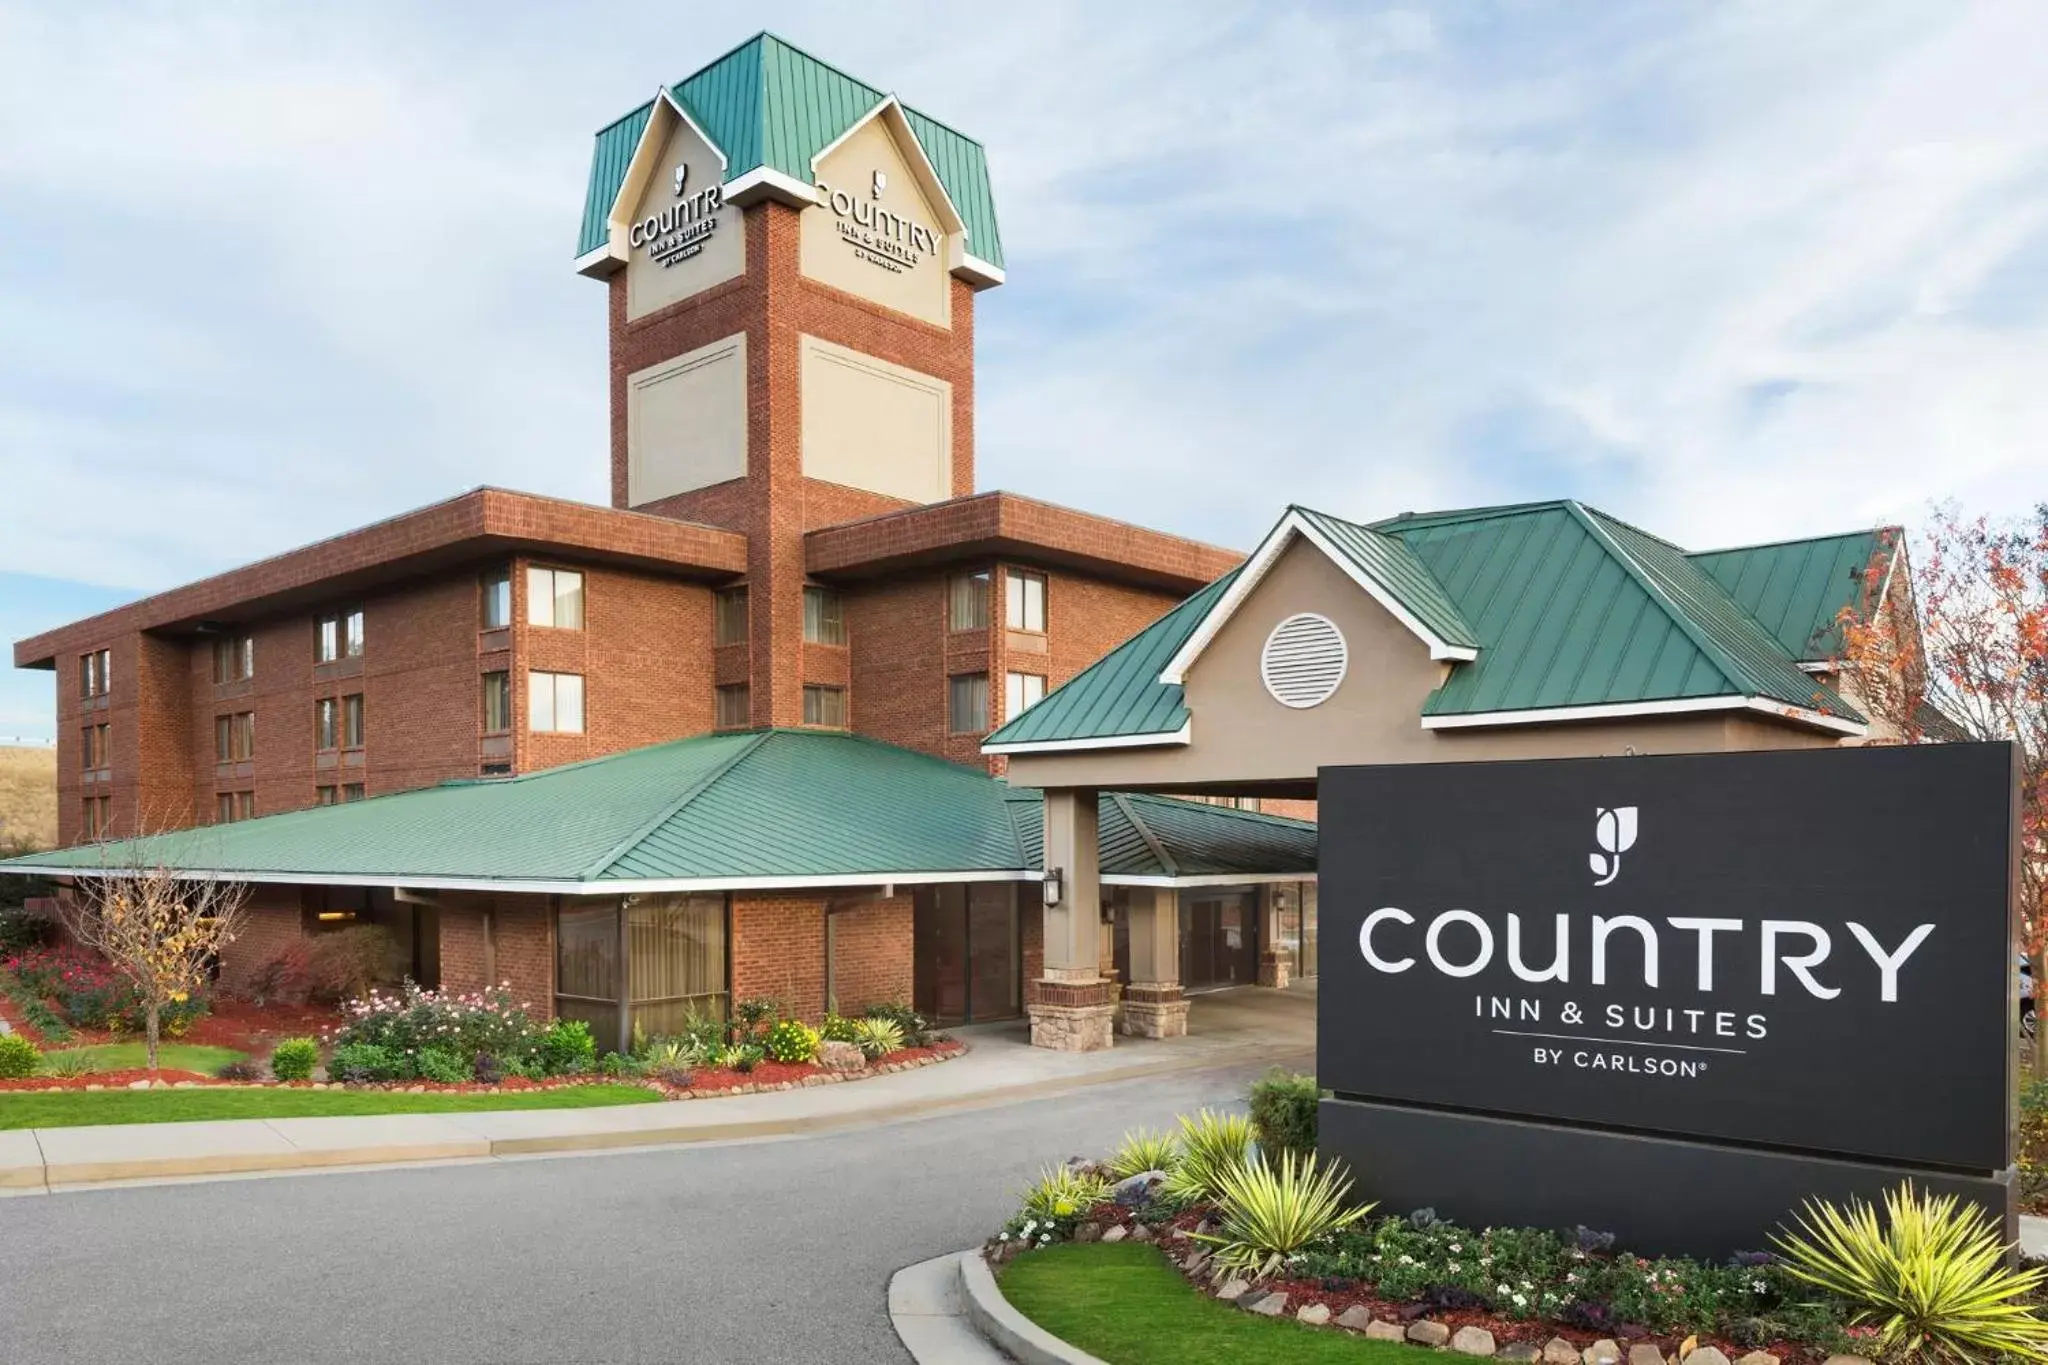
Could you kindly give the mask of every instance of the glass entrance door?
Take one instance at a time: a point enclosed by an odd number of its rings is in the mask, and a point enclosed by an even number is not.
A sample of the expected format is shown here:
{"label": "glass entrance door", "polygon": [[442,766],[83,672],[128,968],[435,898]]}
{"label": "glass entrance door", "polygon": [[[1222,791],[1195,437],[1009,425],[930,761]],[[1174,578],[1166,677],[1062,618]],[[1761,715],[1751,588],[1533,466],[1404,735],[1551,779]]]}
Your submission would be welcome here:
{"label": "glass entrance door", "polygon": [[1205,889],[1183,893],[1181,921],[1181,958],[1184,984],[1190,988],[1253,983],[1257,978],[1257,892],[1252,888]]}
{"label": "glass entrance door", "polygon": [[913,1004],[917,1010],[941,1023],[954,1024],[1017,1017],[1022,1007],[1016,888],[1013,883],[979,883],[918,888],[914,900]]}

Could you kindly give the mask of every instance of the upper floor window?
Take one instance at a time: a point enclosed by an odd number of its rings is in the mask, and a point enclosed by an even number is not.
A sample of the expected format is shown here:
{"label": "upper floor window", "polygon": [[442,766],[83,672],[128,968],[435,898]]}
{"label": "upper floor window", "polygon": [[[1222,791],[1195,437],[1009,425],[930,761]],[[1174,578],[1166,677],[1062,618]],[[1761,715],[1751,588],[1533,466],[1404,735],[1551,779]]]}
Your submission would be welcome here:
{"label": "upper floor window", "polygon": [[111,681],[111,651],[107,648],[82,655],[80,661],[80,691],[82,697],[89,698],[104,696],[109,693]]}
{"label": "upper floor window", "polygon": [[107,796],[85,797],[82,803],[82,838],[89,840],[97,839],[106,835],[109,831],[111,798]]}
{"label": "upper floor window", "polygon": [[225,684],[250,679],[253,675],[254,642],[252,636],[243,635],[217,639],[213,646],[214,664],[213,676],[216,684]]}
{"label": "upper floor window", "polygon": [[491,630],[509,627],[512,621],[512,584],[510,571],[501,569],[487,572],[481,580],[481,623],[483,629]]}
{"label": "upper floor window", "polygon": [[108,768],[110,764],[110,725],[104,723],[82,728],[82,769],[88,772]]}
{"label": "upper floor window", "polygon": [[584,733],[584,679],[580,674],[529,672],[529,730],[535,733]]}
{"label": "upper floor window", "polygon": [[744,585],[720,590],[714,596],[714,643],[721,646],[746,643],[748,636],[748,590]]}
{"label": "upper floor window", "polygon": [[1007,615],[1006,624],[1010,630],[1044,633],[1046,629],[1046,580],[1043,575],[1011,569],[1006,572]]}
{"label": "upper floor window", "polygon": [[217,823],[227,823],[254,818],[255,813],[254,791],[227,792],[217,794]]}
{"label": "upper floor window", "polygon": [[750,723],[750,685],[743,682],[717,686],[715,690],[715,725],[721,729],[735,729],[746,728]]}
{"label": "upper floor window", "polygon": [[481,706],[483,731],[488,734],[501,734],[509,731],[512,725],[511,706],[510,673],[503,671],[483,673],[481,687]]}
{"label": "upper floor window", "polygon": [[847,725],[846,693],[844,688],[826,685],[806,684],[803,690],[803,720],[806,725],[843,728]]}
{"label": "upper floor window", "polygon": [[338,803],[338,788],[334,785],[318,785],[316,789],[316,806],[331,806]]}
{"label": "upper floor window", "polygon": [[339,748],[340,724],[340,702],[333,698],[325,698],[316,701],[315,729],[316,733],[316,751],[331,751]]}
{"label": "upper floor window", "polygon": [[221,763],[253,760],[254,734],[254,712],[242,712],[216,717],[216,761]]}
{"label": "upper floor window", "polygon": [[956,630],[986,629],[989,623],[989,595],[990,573],[983,571],[953,575],[950,581],[949,592],[949,629]]}
{"label": "upper floor window", "polygon": [[360,608],[353,611],[321,617],[317,625],[316,661],[322,663],[334,662],[340,659],[361,657],[364,646],[364,613]]}
{"label": "upper floor window", "polygon": [[364,694],[358,693],[342,697],[342,747],[351,749],[364,748],[365,722]]}
{"label": "upper floor window", "polygon": [[803,637],[805,642],[832,645],[845,645],[846,639],[842,598],[838,593],[826,588],[807,586],[804,590],[804,622]]}
{"label": "upper floor window", "polygon": [[584,624],[584,576],[580,572],[530,566],[527,571],[528,625],[580,630]]}
{"label": "upper floor window", "polygon": [[352,803],[365,799],[366,793],[366,785],[362,783],[342,784],[340,790],[342,803]]}
{"label": "upper floor window", "polygon": [[988,675],[984,673],[953,675],[949,680],[949,702],[948,707],[949,731],[957,734],[980,733],[988,730]]}
{"label": "upper floor window", "polygon": [[1006,675],[1005,720],[1013,719],[1044,698],[1046,687],[1046,678],[1041,675],[1016,672],[1011,672]]}

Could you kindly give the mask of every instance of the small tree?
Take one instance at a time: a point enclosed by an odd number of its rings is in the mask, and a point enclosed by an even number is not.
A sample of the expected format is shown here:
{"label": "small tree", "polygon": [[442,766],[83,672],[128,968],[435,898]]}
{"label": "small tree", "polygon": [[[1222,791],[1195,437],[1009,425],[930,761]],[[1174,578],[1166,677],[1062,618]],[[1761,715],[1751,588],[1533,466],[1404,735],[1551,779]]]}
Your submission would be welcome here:
{"label": "small tree", "polygon": [[[2048,503],[2035,507],[2030,515],[2001,522],[1963,518],[1953,504],[1935,508],[1917,565],[1909,562],[1903,545],[1890,536],[1864,574],[1862,600],[1843,612],[1837,668],[1847,689],[1888,739],[1902,744],[1959,740],[2010,741],[2018,750],[2020,769],[2020,909],[2025,948],[2038,982],[2048,977],[2048,736]],[[2048,1076],[2048,1047],[2035,1047],[2035,1074]]]}
{"label": "small tree", "polygon": [[167,1006],[186,999],[206,986],[211,961],[239,932],[248,895],[246,884],[211,875],[180,872],[155,859],[152,839],[136,839],[117,844],[102,844],[102,868],[81,877],[61,910],[68,932],[82,945],[103,955],[117,972],[134,986],[144,1012],[148,1069],[157,1071],[162,1010]]}

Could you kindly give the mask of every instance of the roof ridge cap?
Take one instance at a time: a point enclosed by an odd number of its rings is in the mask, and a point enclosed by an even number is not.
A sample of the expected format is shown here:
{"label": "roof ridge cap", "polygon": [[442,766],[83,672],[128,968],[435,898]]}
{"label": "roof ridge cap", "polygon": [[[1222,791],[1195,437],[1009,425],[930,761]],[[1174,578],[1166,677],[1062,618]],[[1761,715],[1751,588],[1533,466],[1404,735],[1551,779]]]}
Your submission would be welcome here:
{"label": "roof ridge cap", "polygon": [[741,761],[758,750],[774,730],[753,731],[733,754],[686,788],[674,799],[663,806],[659,813],[618,842],[578,875],[578,881],[594,882],[629,849],[644,839],[655,829],[672,818],[711,785],[722,778]]}
{"label": "roof ridge cap", "polygon": [[[1695,645],[1712,661],[1724,680],[1744,696],[1762,695],[1758,688],[1688,612],[1679,605],[1625,547],[1620,544],[1592,511],[1576,501],[1566,499],[1566,505],[1580,523],[1610,555],[1614,556],[1637,583]],[[1729,596],[1709,574],[1705,576],[1724,597]],[[1743,615],[1754,623],[1754,617],[1744,611]],[[1796,661],[1788,658],[1788,665],[1796,668]],[[1729,598],[1738,611],[1743,610]],[[1779,648],[1772,638],[1772,648]]]}
{"label": "roof ridge cap", "polygon": [[1903,526],[1895,524],[1877,524],[1869,527],[1809,536],[1793,536],[1760,542],[1726,545],[1695,551],[1687,551],[1688,557],[1694,557],[1778,548],[1821,541],[1848,539],[1853,537],[1894,533],[1903,534]]}
{"label": "roof ridge cap", "polygon": [[1205,811],[1229,816],[1251,822],[1312,829],[1320,828],[1317,821],[1234,807],[1219,806],[1185,797],[1158,793],[1127,793],[1132,799],[1142,803],[1167,804],[1190,808],[1198,807]]}
{"label": "roof ridge cap", "polygon": [[1403,524],[1426,521],[1439,523],[1496,519],[1541,510],[1557,509],[1577,503],[1567,497],[1508,504],[1501,504],[1464,508],[1453,508],[1422,512],[1406,512],[1360,525],[1383,534],[1392,534]]}
{"label": "roof ridge cap", "polygon": [[1179,876],[1179,867],[1156,834],[1143,821],[1133,807],[1128,794],[1120,792],[1111,792],[1110,796],[1162,867],[1168,876]]}
{"label": "roof ridge cap", "polygon": [[1690,557],[1692,552],[1676,542],[1655,532],[1596,507],[1573,500],[1575,504],[1581,507],[1590,515],[1603,521],[1624,527]]}

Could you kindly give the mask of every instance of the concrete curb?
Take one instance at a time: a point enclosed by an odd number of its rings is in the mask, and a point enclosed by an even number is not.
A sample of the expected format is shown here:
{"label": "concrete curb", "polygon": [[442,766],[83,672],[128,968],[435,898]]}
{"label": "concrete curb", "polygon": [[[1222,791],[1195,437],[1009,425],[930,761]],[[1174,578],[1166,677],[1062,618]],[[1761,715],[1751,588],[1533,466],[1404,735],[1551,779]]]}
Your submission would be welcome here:
{"label": "concrete curb", "polygon": [[979,1249],[958,1253],[958,1266],[969,1319],[991,1342],[1023,1365],[1106,1365],[1100,1359],[1076,1348],[1038,1326],[1006,1301]]}

